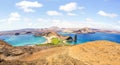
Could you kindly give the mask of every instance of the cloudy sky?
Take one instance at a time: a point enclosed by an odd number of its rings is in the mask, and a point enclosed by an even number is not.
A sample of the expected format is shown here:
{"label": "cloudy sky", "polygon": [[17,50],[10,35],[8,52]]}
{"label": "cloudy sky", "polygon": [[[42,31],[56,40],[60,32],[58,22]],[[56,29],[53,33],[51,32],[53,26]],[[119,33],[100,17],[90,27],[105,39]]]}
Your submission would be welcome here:
{"label": "cloudy sky", "polygon": [[120,30],[120,0],[0,0],[0,31],[11,30],[21,29],[26,28],[44,28],[53,26],[57,26],[63,28],[61,27],[68,28],[74,28],[78,27],[80,28],[87,27],[94,28],[107,29]]}

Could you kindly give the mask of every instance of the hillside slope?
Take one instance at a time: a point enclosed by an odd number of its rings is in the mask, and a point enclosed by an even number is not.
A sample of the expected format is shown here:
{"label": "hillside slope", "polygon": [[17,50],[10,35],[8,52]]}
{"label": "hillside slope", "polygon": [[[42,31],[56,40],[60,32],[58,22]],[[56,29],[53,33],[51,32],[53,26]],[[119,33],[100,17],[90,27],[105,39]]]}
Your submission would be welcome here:
{"label": "hillside slope", "polygon": [[90,42],[82,44],[71,46],[66,46],[51,48],[44,50],[39,51],[32,54],[30,54],[28,55],[15,60],[4,61],[0,62],[0,65],[120,65],[120,44],[114,43],[115,42],[103,41],[93,41],[95,42]]}

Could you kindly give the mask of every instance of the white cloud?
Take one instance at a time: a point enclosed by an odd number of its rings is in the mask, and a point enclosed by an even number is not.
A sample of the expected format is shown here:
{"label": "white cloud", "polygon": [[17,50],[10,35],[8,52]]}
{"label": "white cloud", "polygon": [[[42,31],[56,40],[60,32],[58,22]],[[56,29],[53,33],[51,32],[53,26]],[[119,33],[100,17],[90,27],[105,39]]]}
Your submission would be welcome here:
{"label": "white cloud", "polygon": [[1,23],[5,22],[9,24],[11,24],[13,22],[20,21],[21,19],[21,15],[20,14],[16,12],[11,12],[13,13],[10,13],[8,18],[2,19],[0,19],[0,22],[3,22]]}
{"label": "white cloud", "polygon": [[[62,20],[56,19],[58,20],[54,19],[56,20],[52,20],[52,26],[57,26],[61,28],[81,28],[86,27],[98,29],[102,29],[115,30],[119,30],[120,28],[120,26],[119,25],[111,24],[99,22],[95,22],[81,21],[72,21]],[[85,18],[88,19],[90,18]],[[112,26],[114,25],[114,27]],[[93,19],[92,18],[92,20],[93,20]],[[113,28],[110,28],[111,27]]]}
{"label": "white cloud", "polygon": [[5,22],[7,20],[5,19],[0,19],[0,22]]}
{"label": "white cloud", "polygon": [[47,11],[47,15],[53,16],[57,16],[62,15],[62,14],[56,11]]}
{"label": "white cloud", "polygon": [[89,18],[86,18],[86,22],[93,22],[93,19]]}
{"label": "white cloud", "polygon": [[26,22],[30,22],[32,19],[26,17],[25,16],[22,20]]}
{"label": "white cloud", "polygon": [[[35,19],[26,18],[24,19],[20,22],[14,22],[11,24],[10,25],[7,21],[3,23],[1,23],[0,28],[0,30],[11,30],[16,29],[31,28],[44,28],[53,26],[57,26],[61,28],[81,28],[86,27],[100,29],[105,29],[116,30],[120,30],[120,26],[115,24],[110,24],[103,22],[105,23],[100,22],[96,22],[92,19],[90,18],[86,18],[85,21],[73,21],[67,20],[53,19],[47,18],[49,19],[44,18],[46,19],[42,18]],[[15,14],[14,16],[19,17],[19,16]],[[36,22],[33,22],[34,21]],[[7,27],[4,27],[5,26]],[[110,28],[111,27],[113,28]]]}
{"label": "white cloud", "polygon": [[16,2],[16,6],[17,6],[25,12],[34,12],[36,11],[32,8],[36,8],[44,6],[40,3],[36,1],[33,2],[29,1],[22,1],[17,3]]}
{"label": "white cloud", "polygon": [[20,15],[20,14],[16,12],[12,12],[12,14],[11,12],[8,19],[8,23],[9,22],[19,21],[21,16]]}
{"label": "white cloud", "polygon": [[32,23],[28,23],[28,26],[32,26],[34,24]]}
{"label": "white cloud", "polygon": [[42,18],[38,18],[37,21],[41,22],[44,21]]}
{"label": "white cloud", "polygon": [[117,22],[120,24],[120,21]]}
{"label": "white cloud", "polygon": [[67,13],[67,15],[72,16],[76,16],[78,14],[71,13]]}
{"label": "white cloud", "polygon": [[[54,19],[56,20],[52,20],[52,24],[53,26],[57,26],[61,28],[68,28],[73,27],[73,25],[76,25],[72,23],[64,20],[58,20]],[[75,27],[76,26],[74,26],[74,27]]]}
{"label": "white cloud", "polygon": [[57,23],[58,22],[59,24],[60,20],[58,19],[54,19],[51,21]]}
{"label": "white cloud", "polygon": [[112,13],[107,13],[101,10],[101,11],[98,12],[99,15],[112,18],[117,17],[119,15]]}
{"label": "white cloud", "polygon": [[77,10],[77,3],[76,2],[73,2],[66,4],[59,7],[59,9],[67,12],[70,12],[74,10]]}

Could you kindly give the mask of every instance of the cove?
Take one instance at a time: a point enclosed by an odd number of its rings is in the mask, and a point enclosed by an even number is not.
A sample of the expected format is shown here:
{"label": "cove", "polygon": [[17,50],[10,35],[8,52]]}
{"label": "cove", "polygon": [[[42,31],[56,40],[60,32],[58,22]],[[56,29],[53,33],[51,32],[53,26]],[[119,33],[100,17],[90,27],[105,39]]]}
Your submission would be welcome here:
{"label": "cove", "polygon": [[21,46],[32,45],[44,43],[46,40],[44,37],[40,36],[35,36],[32,34],[25,34],[23,35],[4,35],[0,36],[0,40],[3,40],[10,44],[14,46]]}

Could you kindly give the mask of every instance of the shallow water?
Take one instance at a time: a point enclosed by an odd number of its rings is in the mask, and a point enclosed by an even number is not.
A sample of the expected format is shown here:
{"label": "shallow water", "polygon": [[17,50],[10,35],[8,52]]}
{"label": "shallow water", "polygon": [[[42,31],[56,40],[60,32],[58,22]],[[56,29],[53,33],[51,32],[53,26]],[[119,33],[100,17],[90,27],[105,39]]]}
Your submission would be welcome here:
{"label": "shallow water", "polygon": [[76,35],[77,35],[77,39],[76,42],[70,42],[68,43],[75,44],[79,44],[92,41],[101,40],[106,40],[114,42],[120,43],[120,34],[113,34],[101,32],[97,32],[95,33],[81,34],[74,34],[70,33],[72,34],[68,33],[59,33],[65,36],[69,36],[74,37]]}
{"label": "shallow water", "polygon": [[21,46],[30,45],[39,44],[45,42],[47,40],[43,37],[39,36],[40,37],[35,36],[32,34],[26,34],[22,35],[4,35],[0,36],[0,39],[5,41],[14,46]]}
{"label": "shallow water", "polygon": [[[106,40],[114,42],[120,43],[120,34],[114,34],[99,32],[94,33],[90,34],[92,33],[84,34],[80,34],[66,33],[62,33],[64,32],[60,33],[62,32],[58,33],[65,36],[70,36],[74,38],[75,35],[77,35],[77,39],[75,43],[74,41],[72,42],[68,42],[71,44],[81,44],[87,42],[99,40]],[[39,37],[32,35],[34,34],[25,34],[23,35],[4,35],[0,36],[0,40],[3,40],[14,46],[22,46],[29,45],[40,44],[46,41],[47,40],[43,37],[41,36],[37,36]]]}

